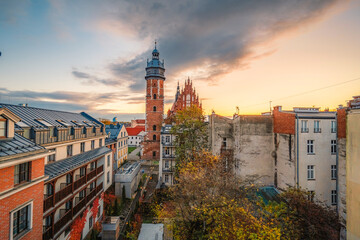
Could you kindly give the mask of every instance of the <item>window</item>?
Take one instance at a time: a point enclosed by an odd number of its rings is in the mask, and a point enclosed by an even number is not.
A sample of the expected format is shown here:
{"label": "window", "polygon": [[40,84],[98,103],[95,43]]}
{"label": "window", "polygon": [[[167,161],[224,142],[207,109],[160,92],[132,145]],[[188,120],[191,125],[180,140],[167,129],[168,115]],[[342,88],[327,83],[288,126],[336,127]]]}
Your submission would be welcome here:
{"label": "window", "polygon": [[227,145],[227,138],[223,138],[222,145],[222,147],[226,149]]}
{"label": "window", "polygon": [[319,120],[315,120],[314,123],[314,133],[320,133],[321,131],[320,125],[320,121]]}
{"label": "window", "polygon": [[312,202],[313,202],[315,194],[315,192],[313,191],[308,191],[308,200]]}
{"label": "window", "polygon": [[66,177],[66,185],[68,185],[72,183],[72,175],[71,174],[67,174]]}
{"label": "window", "polygon": [[89,187],[90,185],[90,192],[95,189],[95,181],[91,183],[90,183]]}
{"label": "window", "polygon": [[153,99],[156,99],[157,95],[156,97],[156,94],[153,94]]}
{"label": "window", "polygon": [[95,147],[95,140],[92,140],[91,143],[91,149],[93,150]]}
{"label": "window", "polygon": [[85,189],[79,192],[79,198],[80,200],[84,198],[85,196]]}
{"label": "window", "polygon": [[154,112],[156,112],[156,106],[154,106],[153,109]]}
{"label": "window", "polygon": [[337,191],[336,190],[332,190],[331,193],[331,203],[332,205],[336,205],[337,203]]}
{"label": "window", "polygon": [[49,149],[49,151],[54,151],[54,154],[48,156],[48,163],[53,162],[54,162],[56,158],[55,149]]}
{"label": "window", "polygon": [[307,153],[310,154],[314,154],[314,140],[307,140]]}
{"label": "window", "polygon": [[27,163],[20,164],[15,166],[14,183],[16,184],[20,184],[24,182],[28,182],[30,179],[30,168],[31,162],[27,162]]}
{"label": "window", "polygon": [[72,205],[72,200],[70,200],[65,203],[65,208],[66,212],[71,209]]}
{"label": "window", "polygon": [[153,125],[153,131],[156,131],[156,125]]}
{"label": "window", "polygon": [[307,179],[310,180],[315,180],[315,166],[313,165],[308,165],[307,168]]}
{"label": "window", "polygon": [[336,133],[336,121],[331,121],[331,133]]}
{"label": "window", "polygon": [[165,140],[167,143],[170,142],[170,136],[166,136]]}
{"label": "window", "polygon": [[301,120],[301,132],[306,133],[310,130],[308,128],[307,125],[308,127],[307,122],[309,121],[305,120]]}
{"label": "window", "polygon": [[189,94],[187,95],[186,96],[186,107],[189,107],[191,103],[191,101],[190,94]]}
{"label": "window", "polygon": [[53,194],[53,188],[52,184],[48,183],[47,185],[46,183],[46,193],[47,197],[50,196],[54,195]]}
{"label": "window", "polygon": [[89,219],[89,229],[92,227],[93,223],[93,219],[92,215]]}
{"label": "window", "polygon": [[7,120],[1,117],[0,118],[0,138],[5,138],[7,133]]}
{"label": "window", "polygon": [[336,180],[337,176],[337,166],[335,165],[331,165],[331,178],[332,180]]}
{"label": "window", "polygon": [[102,139],[99,139],[99,147],[102,147]]}
{"label": "window", "polygon": [[165,168],[169,168],[169,161],[165,161]]}
{"label": "window", "polygon": [[72,146],[73,145],[68,145],[67,148],[67,157],[73,156],[72,155],[73,153],[72,149],[73,151]]}
{"label": "window", "polygon": [[168,183],[169,181],[169,177],[167,173],[165,176],[165,182]]}
{"label": "window", "polygon": [[153,135],[153,140],[156,141],[156,135]]}
{"label": "window", "polygon": [[12,237],[14,238],[18,236],[23,232],[27,230],[31,229],[32,225],[31,227],[32,221],[31,223],[32,213],[32,203],[12,213]]}
{"label": "window", "polygon": [[85,152],[85,142],[82,142],[80,145],[80,152],[83,153]]}
{"label": "window", "polygon": [[156,157],[156,151],[153,151],[153,157]]}
{"label": "window", "polygon": [[94,170],[96,166],[95,162],[91,162],[90,165],[90,171]]}
{"label": "window", "polygon": [[110,181],[110,172],[108,170],[107,175],[107,183],[111,182]]}
{"label": "window", "polygon": [[81,177],[85,176],[86,172],[86,167],[81,167],[80,170],[80,177]]}
{"label": "window", "polygon": [[107,158],[107,165],[109,168],[110,164],[110,155],[108,155]]}
{"label": "window", "polygon": [[336,154],[337,150],[336,147],[337,149],[337,144],[336,140],[331,140],[331,154]]}
{"label": "window", "polygon": [[165,150],[165,155],[169,155],[170,153],[170,149],[166,147]]}
{"label": "window", "polygon": [[50,215],[46,217],[45,220],[45,226],[46,228],[51,226],[52,224],[52,216]]}

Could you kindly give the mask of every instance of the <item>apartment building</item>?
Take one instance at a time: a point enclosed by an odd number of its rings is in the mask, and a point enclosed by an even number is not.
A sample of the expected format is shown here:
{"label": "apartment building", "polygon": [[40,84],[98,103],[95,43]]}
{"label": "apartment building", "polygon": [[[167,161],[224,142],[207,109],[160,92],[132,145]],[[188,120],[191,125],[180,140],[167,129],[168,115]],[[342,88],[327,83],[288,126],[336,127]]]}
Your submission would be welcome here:
{"label": "apartment building", "polygon": [[145,131],[145,127],[141,127],[137,126],[139,127],[131,127],[126,128],[127,131],[129,135],[128,140],[128,145],[131,146],[135,147],[139,147],[144,139],[145,134],[146,135]]}
{"label": "apartment building", "polygon": [[111,124],[106,126],[106,133],[108,134],[108,138],[106,138],[106,145],[108,145],[115,144],[115,148],[114,163],[115,171],[122,165],[127,158],[128,152],[128,134],[126,128],[124,124],[119,124],[113,125]]}
{"label": "apartment building", "polygon": [[175,136],[171,134],[171,131],[172,125],[166,124],[161,129],[160,159],[159,164],[159,185],[162,186],[160,185],[170,186],[174,184],[174,176],[176,163],[175,160],[175,148],[174,144]]}
{"label": "apartment building", "polygon": [[[100,195],[112,184],[112,157],[111,150],[105,147],[106,132],[103,124],[85,113],[74,113],[7,104],[0,104],[0,106],[9,110],[18,116],[20,120],[14,126],[15,134],[28,139],[33,143],[39,145],[48,152],[43,162],[45,165],[43,174],[48,177],[44,182],[41,193],[43,201],[43,208],[36,213],[42,215],[42,223],[36,225],[42,227],[42,239],[68,239],[71,231],[71,224],[77,217],[81,216],[85,218],[86,224],[82,232],[82,237],[86,236],[103,212],[103,203]],[[100,205],[97,216],[92,215],[92,206],[96,198]],[[88,211],[86,216],[82,216],[86,208]]]}
{"label": "apartment building", "polygon": [[226,150],[231,150],[234,171],[245,181],[251,181],[261,185],[272,185],[284,189],[291,186],[298,186],[314,193],[316,199],[324,202],[330,206],[337,206],[338,200],[338,193],[337,180],[338,168],[337,119],[337,112],[321,111],[317,108],[295,108],[289,111],[283,111],[280,106],[276,106],[272,114],[254,116],[246,115],[234,115],[233,119],[220,116],[213,114],[209,116],[209,136],[210,146],[214,154],[219,155]]}
{"label": "apartment building", "polygon": [[20,118],[6,108],[1,107],[0,110],[0,202],[0,239],[42,239],[43,205],[43,196],[44,182],[47,178],[44,175],[44,163],[49,153],[45,148],[38,145],[15,132],[15,124],[19,122]]}

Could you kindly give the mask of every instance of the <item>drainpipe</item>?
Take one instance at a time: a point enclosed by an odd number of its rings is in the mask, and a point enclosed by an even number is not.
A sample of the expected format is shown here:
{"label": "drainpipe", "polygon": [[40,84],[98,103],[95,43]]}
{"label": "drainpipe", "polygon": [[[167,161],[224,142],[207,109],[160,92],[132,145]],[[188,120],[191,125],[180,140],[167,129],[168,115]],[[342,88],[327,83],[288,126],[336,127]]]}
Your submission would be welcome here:
{"label": "drainpipe", "polygon": [[339,216],[339,195],[340,197],[339,190],[339,157],[339,149],[338,145],[339,145],[338,141],[338,137],[337,120],[337,111],[335,115],[336,131],[336,196],[337,198],[336,211],[338,214]]}
{"label": "drainpipe", "polygon": [[298,114],[296,114],[296,140],[297,138],[296,145],[296,157],[297,155],[296,160],[296,184],[298,188],[299,186],[299,121]]}

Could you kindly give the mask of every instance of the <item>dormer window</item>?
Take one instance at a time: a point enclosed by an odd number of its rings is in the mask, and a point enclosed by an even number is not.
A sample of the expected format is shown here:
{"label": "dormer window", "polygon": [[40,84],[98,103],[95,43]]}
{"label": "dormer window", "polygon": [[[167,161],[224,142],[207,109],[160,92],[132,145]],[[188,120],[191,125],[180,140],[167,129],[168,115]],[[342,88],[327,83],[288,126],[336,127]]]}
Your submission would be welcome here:
{"label": "dormer window", "polygon": [[45,126],[49,127],[53,127],[54,126],[42,119],[37,119],[35,120]]}
{"label": "dormer window", "polygon": [[7,130],[7,121],[4,117],[3,119],[0,115],[0,138],[6,138]]}

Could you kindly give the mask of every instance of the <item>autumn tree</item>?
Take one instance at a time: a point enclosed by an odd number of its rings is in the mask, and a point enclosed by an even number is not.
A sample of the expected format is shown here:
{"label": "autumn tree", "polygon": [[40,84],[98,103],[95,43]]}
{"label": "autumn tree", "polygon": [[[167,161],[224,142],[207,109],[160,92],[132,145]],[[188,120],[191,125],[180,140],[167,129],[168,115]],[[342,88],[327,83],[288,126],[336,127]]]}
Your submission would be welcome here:
{"label": "autumn tree", "polygon": [[201,152],[202,150],[207,148],[208,138],[207,129],[207,125],[205,121],[205,117],[203,114],[202,109],[194,105],[188,107],[183,110],[177,112],[175,116],[175,123],[172,128],[171,133],[176,137],[174,142],[177,166],[178,169],[179,164],[184,161],[190,161],[194,159],[197,152]]}

